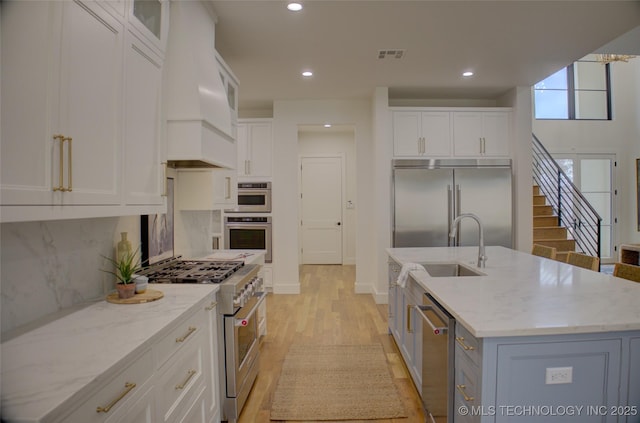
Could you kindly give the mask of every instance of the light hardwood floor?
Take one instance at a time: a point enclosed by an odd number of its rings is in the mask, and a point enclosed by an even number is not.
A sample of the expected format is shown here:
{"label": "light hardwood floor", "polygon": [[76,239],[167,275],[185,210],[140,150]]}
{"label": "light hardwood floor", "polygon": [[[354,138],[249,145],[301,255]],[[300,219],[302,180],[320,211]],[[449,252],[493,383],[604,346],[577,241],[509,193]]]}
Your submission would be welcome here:
{"label": "light hardwood floor", "polygon": [[371,294],[354,294],[355,266],[325,265],[303,265],[300,272],[301,295],[270,294],[267,298],[267,334],[261,341],[260,371],[251,394],[239,419],[239,423],[269,422],[272,398],[285,356],[292,342],[312,344],[365,344],[380,343],[383,347],[397,387],[408,414],[408,418],[376,420],[385,423],[423,423],[424,417],[420,400],[393,340],[388,333],[386,305],[376,305]]}

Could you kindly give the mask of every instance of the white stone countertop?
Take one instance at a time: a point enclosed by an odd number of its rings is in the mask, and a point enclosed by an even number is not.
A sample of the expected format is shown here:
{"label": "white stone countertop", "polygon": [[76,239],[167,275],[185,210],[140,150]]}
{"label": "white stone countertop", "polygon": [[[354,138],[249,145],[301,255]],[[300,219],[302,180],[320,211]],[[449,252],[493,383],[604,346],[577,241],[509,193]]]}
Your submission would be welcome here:
{"label": "white stone countertop", "polygon": [[411,272],[411,276],[417,281],[468,330],[477,337],[527,336],[640,330],[640,284],[623,279],[501,247],[486,247],[488,260],[484,269],[475,268],[478,252],[478,247],[436,247],[432,248],[387,248],[388,255],[399,263],[457,262],[469,265],[487,276],[443,277],[433,277],[421,270]]}
{"label": "white stone countertop", "polygon": [[206,253],[201,253],[191,254],[192,257],[204,260],[227,260],[231,261],[238,260],[243,260],[247,264],[257,263],[262,257],[262,262],[264,262],[264,257],[266,254],[265,250],[248,250],[226,249],[219,249],[221,250],[216,250]]}
{"label": "white stone countertop", "polygon": [[158,340],[160,331],[185,313],[203,304],[208,295],[218,290],[219,285],[192,285],[150,284],[150,288],[164,292],[164,297],[152,302],[140,304],[115,304],[102,301],[70,314],[9,340],[1,345],[2,419],[9,421],[32,422],[47,421],[46,416],[75,400],[84,393],[104,382],[104,375],[111,375],[122,367],[118,364],[142,352]]}

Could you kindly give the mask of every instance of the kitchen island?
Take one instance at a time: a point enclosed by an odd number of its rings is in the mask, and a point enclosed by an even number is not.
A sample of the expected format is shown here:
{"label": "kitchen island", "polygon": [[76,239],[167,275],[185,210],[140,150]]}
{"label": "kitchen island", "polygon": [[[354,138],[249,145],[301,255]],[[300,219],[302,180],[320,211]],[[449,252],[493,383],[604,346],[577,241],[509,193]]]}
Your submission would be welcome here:
{"label": "kitchen island", "polygon": [[192,418],[203,410],[218,409],[218,387],[217,364],[216,296],[220,286],[211,284],[188,285],[155,284],[148,287],[164,294],[162,299],[142,304],[117,304],[101,301],[4,342],[1,349],[2,422],[63,422],[67,423],[112,422],[157,422]]}
{"label": "kitchen island", "polygon": [[[486,268],[475,268],[478,252],[477,246],[452,248],[413,248],[387,249],[390,260],[390,311],[389,326],[417,386],[421,386],[421,379],[430,376],[421,374],[421,332],[428,329],[415,324],[421,320],[409,290],[419,290],[430,295],[456,319],[454,373],[454,422],[516,422],[525,421],[636,422],[640,420],[640,284],[501,247],[486,247]],[[482,276],[434,277],[423,270],[412,271],[406,288],[395,284],[401,266],[407,263],[458,263],[481,272]]]}

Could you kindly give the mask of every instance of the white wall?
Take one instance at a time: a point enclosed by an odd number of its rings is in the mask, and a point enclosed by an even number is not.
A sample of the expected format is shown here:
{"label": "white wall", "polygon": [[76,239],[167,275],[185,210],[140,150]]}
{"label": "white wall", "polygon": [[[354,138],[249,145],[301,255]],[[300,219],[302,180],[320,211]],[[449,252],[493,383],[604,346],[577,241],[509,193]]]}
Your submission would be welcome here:
{"label": "white wall", "polygon": [[[337,132],[332,131],[322,132],[314,131],[310,132],[301,129],[298,135],[299,143],[299,154],[309,156],[317,155],[342,154],[345,159],[345,171],[346,181],[343,182],[346,189],[344,197],[345,201],[351,200],[356,207],[351,209],[347,208],[346,204],[342,204],[343,228],[343,265],[353,265],[357,262],[355,257],[356,249],[356,214],[357,205],[355,201],[357,193],[356,188],[356,170],[355,137],[353,130]],[[318,185],[323,181],[316,181]]]}
{"label": "white wall", "polygon": [[640,58],[636,58],[627,63],[612,63],[611,70],[613,121],[571,121],[533,120],[533,131],[540,140],[551,153],[604,153],[616,155],[617,165],[616,176],[618,223],[615,230],[618,243],[640,243],[640,234],[637,230],[636,176],[635,165],[636,158],[640,158],[640,79]]}
{"label": "white wall", "polygon": [[299,155],[298,130],[300,125],[313,125],[328,122],[338,125],[352,125],[355,129],[356,182],[357,192],[355,201],[356,207],[356,292],[367,293],[371,292],[374,279],[371,263],[374,263],[372,226],[373,222],[373,207],[372,200],[374,187],[372,183],[372,137],[370,109],[370,101],[307,100],[303,101],[274,101],[273,125],[274,143],[274,166],[272,190],[273,213],[273,249],[274,293],[300,293],[298,254],[299,250],[298,229],[299,216],[298,203],[298,159]]}

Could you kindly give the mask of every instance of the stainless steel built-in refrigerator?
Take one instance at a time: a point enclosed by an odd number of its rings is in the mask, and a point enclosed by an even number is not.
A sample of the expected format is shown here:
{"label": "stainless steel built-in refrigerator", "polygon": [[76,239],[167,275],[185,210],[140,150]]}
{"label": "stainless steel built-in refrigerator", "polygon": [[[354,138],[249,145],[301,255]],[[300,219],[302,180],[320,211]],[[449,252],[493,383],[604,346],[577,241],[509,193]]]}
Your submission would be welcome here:
{"label": "stainless steel built-in refrigerator", "polygon": [[449,232],[451,224],[456,217],[463,213],[473,213],[478,215],[483,224],[485,245],[497,245],[512,248],[512,184],[511,161],[507,159],[501,160],[452,159],[448,160],[413,159],[398,159],[392,161],[393,171],[393,216],[393,247],[478,246],[478,225],[473,219],[464,219],[460,222],[457,239],[450,241]]}

